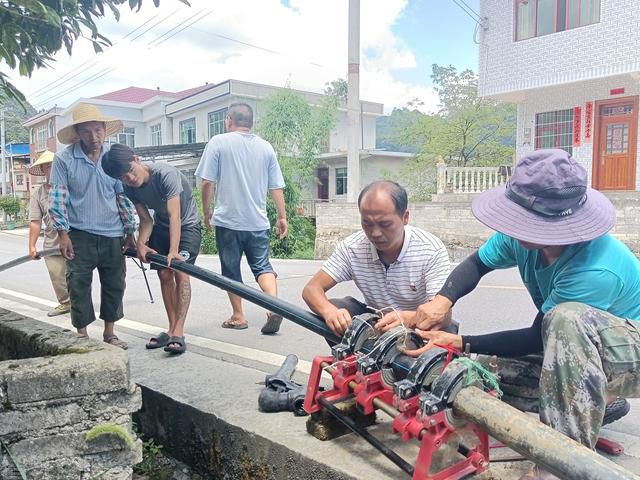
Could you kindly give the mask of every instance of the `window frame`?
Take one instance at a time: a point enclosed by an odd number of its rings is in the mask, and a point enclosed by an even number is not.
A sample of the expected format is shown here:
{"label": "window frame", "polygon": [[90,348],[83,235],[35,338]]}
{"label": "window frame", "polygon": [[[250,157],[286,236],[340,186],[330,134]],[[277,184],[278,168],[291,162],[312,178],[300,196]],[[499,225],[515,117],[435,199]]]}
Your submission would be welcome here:
{"label": "window frame", "polygon": [[161,146],[162,144],[162,125],[159,123],[150,126],[150,130],[151,144],[153,146]]}
{"label": "window frame", "polygon": [[[226,133],[226,129],[225,122],[228,110],[228,108],[226,107],[208,113],[207,117],[208,133],[209,139],[216,135]],[[212,118],[219,114],[223,114],[221,118]],[[215,130],[218,129],[218,131],[221,123],[222,130],[216,133]]]}
{"label": "window frame", "polygon": [[[573,150],[574,117],[575,113],[573,108],[567,108],[567,109],[539,112],[535,114],[534,123],[534,150],[549,148],[557,148],[565,150],[572,156]],[[545,138],[544,133],[554,132],[554,146],[547,146],[543,145]],[[539,118],[544,115],[554,115],[553,122],[544,123],[539,121]],[[568,145],[562,145],[563,136],[568,139]],[[569,126],[568,131],[562,131],[563,126]]]}
{"label": "window frame", "polygon": [[[183,120],[179,122],[179,136],[180,144],[191,144],[196,143],[196,122],[195,117],[190,117],[190,118]],[[188,123],[192,123],[193,127],[188,130],[193,132],[193,141],[183,141],[184,134],[183,127]],[[189,137],[192,135],[188,135]]]}
{"label": "window frame", "polygon": [[[553,31],[546,33],[538,34],[539,6],[540,0],[514,0],[513,8],[514,30],[513,37],[515,42],[527,40],[565,31],[588,26],[600,23],[602,14],[602,0],[593,0],[597,2],[598,12],[597,19],[589,23],[581,24],[582,3],[592,0],[575,0],[579,2],[576,13],[576,22],[575,26],[570,26],[569,3],[572,0],[551,0],[554,2],[553,19]],[[533,20],[533,36],[519,38],[519,22],[520,6],[525,2],[535,5],[535,10]],[[558,5],[564,2],[564,27],[558,30]]]}
{"label": "window frame", "polygon": [[35,141],[34,143],[35,147],[35,151],[39,152],[47,149],[48,130],[48,126],[45,124],[43,124],[38,126],[35,130]]}
{"label": "window frame", "polygon": [[[335,195],[338,196],[347,195],[348,189],[348,167],[341,167],[339,168],[335,168],[335,190],[336,188]],[[339,180],[342,180],[342,193],[338,193],[338,184]],[[339,175],[340,172],[340,177]]]}

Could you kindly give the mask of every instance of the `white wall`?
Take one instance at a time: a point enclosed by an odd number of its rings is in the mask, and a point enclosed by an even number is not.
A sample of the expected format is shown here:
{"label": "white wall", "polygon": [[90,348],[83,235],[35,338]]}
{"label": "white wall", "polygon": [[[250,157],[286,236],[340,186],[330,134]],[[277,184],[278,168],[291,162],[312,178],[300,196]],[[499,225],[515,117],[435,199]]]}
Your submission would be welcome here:
{"label": "white wall", "polygon": [[[582,109],[582,120],[581,145],[573,148],[573,155],[586,169],[589,174],[589,182],[591,182],[593,149],[593,137],[595,133],[596,121],[595,101],[640,95],[640,80],[636,80],[629,75],[609,78],[580,83],[569,88],[562,86],[527,92],[524,100],[518,105],[517,152],[518,157],[533,150],[535,138],[535,114],[545,112],[573,108],[579,105]],[[594,114],[592,126],[593,133],[590,140],[585,141],[584,137],[585,115],[585,104],[588,100],[594,102]],[[625,94],[612,97],[609,91],[613,88],[625,88]],[[531,128],[531,144],[525,144],[524,128]],[[637,168],[636,189],[640,191],[640,165]],[[640,141],[637,147],[637,159],[640,164]]]}
{"label": "white wall", "polygon": [[481,15],[487,18],[487,30],[480,30],[479,68],[480,76],[479,91],[482,96],[496,95],[553,85],[593,79],[630,72],[640,72],[640,0],[601,0],[601,14],[599,23],[520,41],[514,41],[514,0],[481,0]]}

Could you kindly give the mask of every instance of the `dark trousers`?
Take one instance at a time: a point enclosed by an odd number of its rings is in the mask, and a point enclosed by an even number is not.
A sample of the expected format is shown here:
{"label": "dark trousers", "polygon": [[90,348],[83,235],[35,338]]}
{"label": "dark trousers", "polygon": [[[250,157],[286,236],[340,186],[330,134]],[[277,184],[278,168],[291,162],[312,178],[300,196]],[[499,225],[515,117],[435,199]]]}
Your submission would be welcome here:
{"label": "dark trousers", "polygon": [[94,306],[92,300],[92,287],[93,272],[97,267],[101,285],[100,318],[106,322],[114,322],[123,317],[123,298],[125,287],[125,278],[126,272],[125,259],[122,253],[123,237],[114,238],[101,236],[78,230],[70,230],[69,235],[72,242],[74,253],[74,259],[67,261],[67,271],[66,275],[71,305],[71,318],[73,326],[78,329],[86,327],[95,320]]}

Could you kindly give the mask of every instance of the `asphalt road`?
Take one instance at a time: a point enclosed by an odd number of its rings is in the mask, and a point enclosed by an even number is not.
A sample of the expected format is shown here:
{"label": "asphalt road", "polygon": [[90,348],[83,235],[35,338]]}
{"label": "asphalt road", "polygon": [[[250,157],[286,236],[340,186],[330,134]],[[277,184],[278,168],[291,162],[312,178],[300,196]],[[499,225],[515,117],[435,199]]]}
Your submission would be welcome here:
{"label": "asphalt road", "polygon": [[[279,334],[274,336],[264,336],[259,333],[265,318],[264,309],[245,302],[245,313],[250,326],[247,330],[236,331],[221,328],[221,323],[232,313],[225,291],[196,280],[192,280],[192,302],[186,325],[187,335],[193,335],[279,354],[295,353],[302,359],[311,360],[315,355],[327,352],[326,344],[322,338],[286,320]],[[461,332],[466,333],[476,333],[523,327],[530,324],[535,314],[535,309],[515,270],[497,271],[486,276],[477,290],[460,301],[455,307],[454,318],[461,323]],[[148,271],[147,275],[155,303],[150,303],[142,272],[131,260],[127,260],[127,286],[124,303],[126,319],[157,327],[160,332],[166,325],[166,316],[162,302],[159,281],[155,272]],[[33,296],[55,302],[44,261],[33,261],[0,273],[0,288]],[[306,307],[301,298],[301,291],[307,281],[322,265],[322,261],[282,260],[277,259],[272,261],[279,276],[279,297],[298,306]],[[27,233],[24,229],[11,232],[0,232],[0,264],[27,253]],[[216,272],[220,271],[218,257],[203,255],[197,259],[197,266]],[[358,292],[351,281],[337,286],[331,291],[331,295],[339,296],[352,295],[358,298]],[[99,282],[96,274],[93,285],[94,307],[99,308]],[[258,288],[247,266],[243,264],[243,275],[248,285]],[[44,305],[33,305],[46,310]]]}

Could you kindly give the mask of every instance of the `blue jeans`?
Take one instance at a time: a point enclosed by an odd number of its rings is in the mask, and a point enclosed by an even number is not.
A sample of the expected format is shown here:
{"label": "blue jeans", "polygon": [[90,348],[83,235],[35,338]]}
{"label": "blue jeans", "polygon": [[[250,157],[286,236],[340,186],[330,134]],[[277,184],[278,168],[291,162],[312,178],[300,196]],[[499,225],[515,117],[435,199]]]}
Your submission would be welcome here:
{"label": "blue jeans", "polygon": [[269,261],[269,256],[270,230],[256,231],[239,231],[217,226],[215,227],[216,243],[221,264],[222,275],[226,277],[237,281],[242,282],[242,276],[240,266],[242,255],[244,253],[250,268],[256,280],[261,275],[265,273],[271,273],[275,275],[273,268]]}

